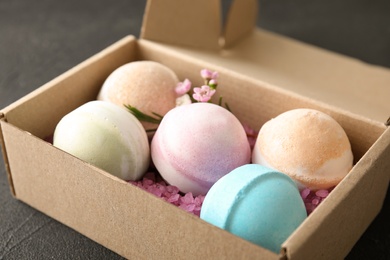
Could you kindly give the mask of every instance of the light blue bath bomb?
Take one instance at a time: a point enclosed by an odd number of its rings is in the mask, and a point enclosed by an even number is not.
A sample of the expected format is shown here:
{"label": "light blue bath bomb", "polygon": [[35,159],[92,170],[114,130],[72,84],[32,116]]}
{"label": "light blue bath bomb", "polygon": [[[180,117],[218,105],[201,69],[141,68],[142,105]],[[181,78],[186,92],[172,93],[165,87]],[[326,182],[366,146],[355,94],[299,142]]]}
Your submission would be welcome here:
{"label": "light blue bath bomb", "polygon": [[280,253],[281,245],[304,220],[307,216],[304,204],[296,185],[292,179],[284,174],[257,164],[249,164],[237,168],[217,181],[208,192],[204,200],[201,211],[200,218],[218,227],[226,230],[244,239],[268,249],[276,253]]}

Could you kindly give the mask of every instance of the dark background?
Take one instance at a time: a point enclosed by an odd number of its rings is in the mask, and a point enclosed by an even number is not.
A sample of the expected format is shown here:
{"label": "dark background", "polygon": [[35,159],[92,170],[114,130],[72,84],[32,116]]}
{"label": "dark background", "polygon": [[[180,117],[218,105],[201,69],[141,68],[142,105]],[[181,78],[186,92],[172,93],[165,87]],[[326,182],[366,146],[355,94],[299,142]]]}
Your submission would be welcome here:
{"label": "dark background", "polygon": [[[0,109],[6,106],[62,73],[128,34],[139,36],[145,2],[141,0],[74,0],[64,1],[42,0],[0,0]],[[325,1],[311,0],[261,0],[258,26],[275,32],[374,64],[390,67],[390,0],[329,0]],[[0,159],[0,259],[121,259],[116,254],[28,206],[12,198],[7,183],[3,161]],[[366,231],[346,259],[390,259],[390,196],[388,192],[382,211]]]}

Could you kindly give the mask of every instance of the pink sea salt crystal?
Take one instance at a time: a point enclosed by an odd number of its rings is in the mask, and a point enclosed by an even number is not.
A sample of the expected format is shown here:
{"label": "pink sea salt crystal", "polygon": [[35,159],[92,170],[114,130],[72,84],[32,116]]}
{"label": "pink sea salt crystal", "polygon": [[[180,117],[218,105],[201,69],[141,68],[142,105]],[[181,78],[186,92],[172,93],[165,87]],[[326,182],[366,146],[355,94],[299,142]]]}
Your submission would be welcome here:
{"label": "pink sea salt crystal", "polygon": [[327,190],[322,190],[324,189],[316,191],[315,195],[322,198],[326,198],[329,194],[329,191]]}
{"label": "pink sea salt crystal", "polygon": [[163,193],[167,192],[166,191],[166,187],[165,184],[158,183],[156,184],[156,188],[157,188]]}
{"label": "pink sea salt crystal", "polygon": [[175,186],[170,185],[168,186],[167,187],[167,192],[172,193],[170,194],[175,194],[179,193],[179,189]]}
{"label": "pink sea salt crystal", "polygon": [[167,201],[171,203],[174,203],[179,202],[180,196],[179,194],[174,194],[176,195],[173,195],[167,198]]}
{"label": "pink sea salt crystal", "polygon": [[320,200],[316,198],[312,200],[312,204],[317,206],[320,202]]}
{"label": "pink sea salt crystal", "polygon": [[191,213],[197,216],[200,216],[201,207],[205,196],[201,195],[194,197],[193,196],[191,192],[190,192],[181,197],[180,199],[180,203],[179,207],[190,213]]}
{"label": "pink sea salt crystal", "polygon": [[154,183],[153,180],[147,179],[148,178],[143,178],[142,183],[142,185],[147,186],[149,186],[153,184]]}
{"label": "pink sea salt crystal", "polygon": [[302,190],[301,193],[301,197],[304,199],[306,199],[310,193],[310,189],[306,188]]}
{"label": "pink sea salt crystal", "polygon": [[199,197],[195,197],[194,199],[194,203],[197,207],[198,206],[202,205],[202,201],[203,202],[201,198],[202,197],[197,196]]}
{"label": "pink sea salt crystal", "polygon": [[159,175],[152,172],[146,173],[143,179],[138,181],[128,181],[129,183],[142,189],[154,195],[171,204],[179,207],[187,212],[195,215],[200,217],[200,212],[203,201],[205,196],[201,195],[194,197],[191,192],[184,194],[179,193],[179,190],[176,186],[168,185]]}
{"label": "pink sea salt crystal", "polygon": [[194,203],[194,198],[192,193],[190,192],[189,192],[185,194],[186,195],[181,198],[181,203],[187,204],[191,204]]}
{"label": "pink sea salt crystal", "polygon": [[310,189],[306,188],[300,191],[301,195],[301,196],[305,204],[306,210],[309,216],[322,202],[329,194],[330,192],[333,188],[331,188],[327,190],[324,189],[315,191],[311,191]]}
{"label": "pink sea salt crystal", "polygon": [[166,189],[163,195],[167,197],[169,197],[175,195],[179,193],[179,189],[175,186],[168,185],[170,186],[166,186]]}
{"label": "pink sea salt crystal", "polygon": [[153,185],[151,187],[150,185],[147,189],[147,191],[158,197],[161,197],[162,193],[160,189]]}
{"label": "pink sea salt crystal", "polygon": [[180,208],[186,211],[191,213],[193,212],[195,208],[195,204],[191,203],[192,204],[180,204],[179,208]]}

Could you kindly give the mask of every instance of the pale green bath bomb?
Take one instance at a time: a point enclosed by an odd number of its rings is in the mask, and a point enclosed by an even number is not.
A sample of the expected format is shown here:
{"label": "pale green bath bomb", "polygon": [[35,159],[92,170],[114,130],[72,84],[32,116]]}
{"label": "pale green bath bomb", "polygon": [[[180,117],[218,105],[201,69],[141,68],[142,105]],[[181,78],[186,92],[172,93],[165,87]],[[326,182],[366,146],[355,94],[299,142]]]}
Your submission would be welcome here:
{"label": "pale green bath bomb", "polygon": [[100,101],[91,101],[74,110],[62,118],[56,127],[54,134],[53,145],[77,157],[114,175],[124,180],[137,180],[146,172],[150,161],[150,150],[146,132],[139,121],[130,113],[123,108],[108,102]]}

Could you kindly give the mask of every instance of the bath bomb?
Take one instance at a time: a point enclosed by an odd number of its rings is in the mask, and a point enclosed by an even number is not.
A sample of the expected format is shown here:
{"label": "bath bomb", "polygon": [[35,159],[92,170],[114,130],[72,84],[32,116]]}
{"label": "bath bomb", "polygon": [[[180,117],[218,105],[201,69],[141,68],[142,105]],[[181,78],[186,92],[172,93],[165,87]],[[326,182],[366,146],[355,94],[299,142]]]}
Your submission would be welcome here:
{"label": "bath bomb", "polygon": [[[177,96],[175,89],[179,81],[175,73],[169,68],[157,62],[151,61],[135,61],[124,65],[113,71],[105,81],[97,97],[98,100],[109,101],[121,107],[125,105],[130,105],[136,108],[145,114],[152,115],[152,111],[160,115],[165,115],[168,111],[176,106],[176,100]],[[143,126],[147,129],[156,128],[156,125],[142,121]]]}
{"label": "bath bomb", "polygon": [[351,170],[353,162],[353,156],[349,140],[344,130],[333,118],[326,114],[316,110],[310,109],[294,109],[281,114],[263,125],[259,133],[253,152],[252,159],[253,163],[260,164],[275,169],[288,175],[297,182],[299,188],[308,188],[314,190],[331,188],[338,184],[347,174]]}
{"label": "bath bomb", "polygon": [[138,120],[130,112],[111,103],[102,101],[91,101],[79,107],[63,117],[57,125],[54,134],[53,145],[71,154],[124,180],[137,180],[145,173],[149,165],[150,159],[150,150],[146,132]]}
{"label": "bath bomb", "polygon": [[254,164],[249,164],[237,168],[223,177],[214,184],[206,195],[201,209],[200,218],[214,225],[253,243],[268,249],[276,253],[280,253],[281,245],[307,217],[305,206],[296,185],[292,179],[284,174],[260,165]]}
{"label": "bath bomb", "polygon": [[195,195],[204,195],[217,180],[235,168],[250,162],[250,156],[251,152],[244,128],[235,116],[230,112],[224,108],[210,103],[194,103],[188,105],[178,106],[167,113],[160,124],[152,140],[151,147],[151,154],[153,162],[161,176],[170,184],[176,186],[183,192],[191,192]]}

